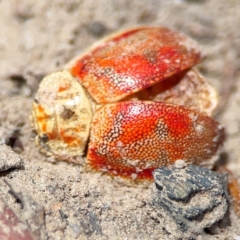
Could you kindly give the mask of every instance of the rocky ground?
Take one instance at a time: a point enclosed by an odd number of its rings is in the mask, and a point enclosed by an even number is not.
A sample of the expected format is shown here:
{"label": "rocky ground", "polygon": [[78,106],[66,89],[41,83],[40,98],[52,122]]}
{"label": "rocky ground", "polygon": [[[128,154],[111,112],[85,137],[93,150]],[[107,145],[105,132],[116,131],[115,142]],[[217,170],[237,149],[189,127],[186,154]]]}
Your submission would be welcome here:
{"label": "rocky ground", "polygon": [[[103,0],[84,0],[80,1],[74,0],[33,1],[29,0],[0,0],[0,110],[0,128],[1,144],[6,143],[12,147],[16,154],[9,149],[1,145],[0,154],[2,163],[0,184],[1,202],[0,207],[6,204],[15,212],[18,217],[33,233],[37,239],[172,239],[176,239],[173,233],[166,231],[164,222],[158,212],[153,210],[151,203],[154,190],[153,184],[129,184],[120,179],[86,171],[84,166],[51,161],[41,154],[35,145],[29,116],[34,95],[43,76],[60,69],[72,58],[95,41],[109,33],[122,29],[140,25],[165,26],[184,32],[201,44],[207,57],[198,67],[202,73],[220,93],[220,109],[216,117],[226,128],[227,137],[223,149],[223,154],[228,168],[240,179],[240,83],[239,79],[240,47],[240,0],[171,0],[167,1],[159,0],[128,1],[124,0],[113,1]],[[240,239],[240,222],[230,206],[229,220],[215,231],[202,233],[191,239]]]}

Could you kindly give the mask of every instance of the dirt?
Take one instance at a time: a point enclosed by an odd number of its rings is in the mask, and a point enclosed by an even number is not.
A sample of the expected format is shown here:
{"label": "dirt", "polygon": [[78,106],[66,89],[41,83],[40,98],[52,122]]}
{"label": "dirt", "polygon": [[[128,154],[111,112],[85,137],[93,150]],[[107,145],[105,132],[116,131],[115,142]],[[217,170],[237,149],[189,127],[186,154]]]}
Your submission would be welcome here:
{"label": "dirt", "polygon": [[[228,168],[240,179],[240,80],[240,30],[240,0],[190,0],[186,1],[176,0],[163,1],[159,0],[128,1],[124,0],[115,1],[71,0],[40,1],[22,0],[0,0],[0,107],[1,111],[0,124],[1,144],[8,143],[17,154],[14,158],[18,165],[0,174],[0,189],[1,197],[16,214],[21,221],[27,225],[37,239],[175,239],[171,234],[164,231],[164,223],[151,206],[153,187],[153,183],[137,184],[131,184],[118,178],[112,178],[97,172],[87,172],[83,165],[78,165],[61,162],[57,162],[42,155],[35,143],[29,116],[34,95],[43,76],[60,69],[70,60],[80,52],[100,38],[110,33],[127,28],[141,25],[164,26],[184,32],[197,41],[203,48],[206,58],[198,67],[201,72],[219,92],[220,108],[215,118],[226,127],[226,139],[222,152]],[[240,221],[230,205],[229,218],[230,224],[226,224],[217,232],[203,236],[199,235],[195,239],[240,239]]]}

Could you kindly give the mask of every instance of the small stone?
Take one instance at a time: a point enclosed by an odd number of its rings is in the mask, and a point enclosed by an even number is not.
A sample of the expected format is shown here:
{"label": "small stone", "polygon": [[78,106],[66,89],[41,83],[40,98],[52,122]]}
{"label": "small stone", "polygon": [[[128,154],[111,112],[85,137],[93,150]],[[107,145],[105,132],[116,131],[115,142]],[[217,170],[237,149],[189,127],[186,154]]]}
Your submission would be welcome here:
{"label": "small stone", "polygon": [[18,169],[22,168],[24,164],[23,159],[9,147],[8,146],[4,144],[0,144],[0,172],[2,172],[13,168]]}
{"label": "small stone", "polygon": [[[228,209],[228,196],[225,181],[226,180],[225,176],[199,166],[191,165],[181,168],[174,166],[162,167],[154,171],[153,176],[154,174],[155,185],[157,190],[153,201],[153,205],[160,210],[167,219],[166,221],[172,221],[175,229],[181,233],[185,233],[191,236],[195,234],[200,234],[204,232],[204,229],[209,228],[220,220],[223,219]],[[169,227],[168,231],[171,231],[171,227]]]}
{"label": "small stone", "polygon": [[107,32],[107,28],[103,23],[96,21],[97,22],[92,22],[92,23],[88,25],[88,29],[90,33],[91,33],[95,36],[99,37],[103,35]]}

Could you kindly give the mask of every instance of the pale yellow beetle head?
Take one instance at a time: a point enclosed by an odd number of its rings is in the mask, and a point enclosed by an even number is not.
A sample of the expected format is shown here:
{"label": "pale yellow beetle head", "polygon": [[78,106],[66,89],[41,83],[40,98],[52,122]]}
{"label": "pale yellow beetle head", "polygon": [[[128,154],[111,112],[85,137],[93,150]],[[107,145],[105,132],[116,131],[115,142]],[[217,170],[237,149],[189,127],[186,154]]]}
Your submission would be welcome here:
{"label": "pale yellow beetle head", "polygon": [[43,151],[62,158],[70,158],[74,156],[82,156],[84,152],[89,136],[90,126],[93,115],[93,111],[94,105],[77,79],[72,76],[68,71],[61,71],[49,75],[43,79],[40,85],[33,104],[32,117],[34,126],[38,134],[37,139],[38,144],[41,146]]}

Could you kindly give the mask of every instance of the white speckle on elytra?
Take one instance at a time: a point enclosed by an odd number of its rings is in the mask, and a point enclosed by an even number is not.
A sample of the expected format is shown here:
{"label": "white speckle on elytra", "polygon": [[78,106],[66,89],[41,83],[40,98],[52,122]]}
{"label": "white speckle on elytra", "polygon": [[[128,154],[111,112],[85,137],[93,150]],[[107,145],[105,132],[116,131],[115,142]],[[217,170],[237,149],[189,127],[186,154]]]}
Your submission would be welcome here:
{"label": "white speckle on elytra", "polygon": [[222,130],[224,128],[223,125],[218,125],[218,130]]}
{"label": "white speckle on elytra", "polygon": [[196,121],[198,117],[196,114],[192,113],[191,114],[190,112],[189,117],[193,122],[197,122]]}
{"label": "white speckle on elytra", "polygon": [[100,171],[106,173],[104,172],[108,172],[108,169],[104,168],[101,168]]}
{"label": "white speckle on elytra", "polygon": [[136,173],[142,172],[142,169],[141,169],[137,167],[136,167],[135,171],[136,169]]}
{"label": "white speckle on elytra", "polygon": [[123,147],[123,143],[121,141],[117,141],[117,145],[116,143],[117,147],[121,147],[119,148]]}
{"label": "white speckle on elytra", "polygon": [[219,135],[216,135],[213,139],[212,141],[215,143],[217,143],[219,140]]}
{"label": "white speckle on elytra", "polygon": [[133,160],[127,159],[126,162],[128,165],[133,166],[137,166],[139,162],[139,160]]}
{"label": "white speckle on elytra", "polygon": [[164,59],[163,61],[168,64],[171,62],[169,59]]}
{"label": "white speckle on elytra", "polygon": [[204,132],[204,127],[202,123],[201,124],[197,124],[195,127],[197,134],[200,135]]}
{"label": "white speckle on elytra", "polygon": [[132,173],[131,176],[131,177],[134,181],[136,179],[138,175],[136,173]]}
{"label": "white speckle on elytra", "polygon": [[151,164],[147,162],[143,168],[143,169],[147,169],[151,167]]}
{"label": "white speckle on elytra", "polygon": [[212,151],[209,149],[205,149],[205,152],[208,154],[212,154]]}

